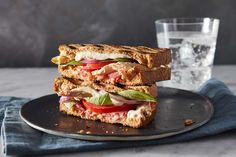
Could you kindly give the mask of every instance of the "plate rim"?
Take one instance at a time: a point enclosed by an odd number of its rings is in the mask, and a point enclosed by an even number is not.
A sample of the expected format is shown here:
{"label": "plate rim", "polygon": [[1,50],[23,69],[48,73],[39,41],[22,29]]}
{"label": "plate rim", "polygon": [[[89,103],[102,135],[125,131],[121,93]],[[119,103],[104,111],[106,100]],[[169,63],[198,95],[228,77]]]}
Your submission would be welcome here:
{"label": "plate rim", "polygon": [[22,106],[19,111],[20,118],[27,124],[31,127],[35,129],[52,135],[56,135],[62,137],[66,137],[76,139],[92,141],[141,141],[159,139],[176,135],[191,131],[202,126],[208,122],[211,118],[213,116],[214,110],[213,104],[205,97],[197,93],[190,91],[175,88],[163,87],[157,87],[159,88],[163,88],[167,89],[178,90],[197,95],[204,99],[207,103],[209,108],[209,115],[205,120],[194,125],[195,126],[187,127],[182,130],[164,133],[153,135],[106,135],[108,134],[98,135],[83,134],[77,133],[69,133],[62,131],[57,131],[50,129],[46,129],[42,127],[36,125],[27,120],[22,114],[23,107],[31,102],[42,98],[45,97],[55,96],[57,94],[48,94],[32,100],[28,102],[23,105]]}

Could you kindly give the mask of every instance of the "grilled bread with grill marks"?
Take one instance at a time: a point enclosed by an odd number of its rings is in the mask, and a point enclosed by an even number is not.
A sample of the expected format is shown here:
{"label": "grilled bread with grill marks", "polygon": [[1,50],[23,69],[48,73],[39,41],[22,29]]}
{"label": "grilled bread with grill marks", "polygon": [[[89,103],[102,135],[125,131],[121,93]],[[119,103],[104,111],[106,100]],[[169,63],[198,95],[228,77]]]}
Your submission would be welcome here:
{"label": "grilled bread with grill marks", "polygon": [[151,95],[155,97],[157,96],[157,88],[155,84],[154,84],[150,86],[117,86],[110,84],[98,83],[81,81],[81,80],[70,79],[61,77],[59,77],[54,79],[54,90],[59,96],[63,96],[69,95],[71,90],[80,87],[90,87],[96,90],[104,90],[111,93],[116,93],[120,92],[124,90],[128,90],[129,89],[143,92]]}
{"label": "grilled bread with grill marks", "polygon": [[[116,54],[121,54],[129,56],[130,58],[135,60],[140,64],[147,66],[148,68],[159,67],[159,66],[169,64],[171,60],[171,54],[170,49],[162,48],[151,48],[143,46],[118,46],[114,45],[98,44],[67,44],[69,45],[63,44],[65,45],[60,45],[59,48],[60,56],[65,56],[69,58],[70,60],[75,59],[76,54],[78,54],[82,52],[92,52],[92,54],[98,53],[99,54],[109,54],[107,55]],[[88,57],[90,58],[83,58],[86,59],[95,59],[97,58],[92,58],[96,55],[92,55]]]}

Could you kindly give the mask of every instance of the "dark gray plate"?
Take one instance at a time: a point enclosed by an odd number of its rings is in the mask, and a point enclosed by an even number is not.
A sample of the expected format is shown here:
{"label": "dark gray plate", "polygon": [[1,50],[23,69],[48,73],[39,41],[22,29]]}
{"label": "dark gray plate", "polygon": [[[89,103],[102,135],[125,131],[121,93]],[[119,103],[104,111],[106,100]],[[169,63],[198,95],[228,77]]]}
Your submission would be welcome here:
{"label": "dark gray plate", "polygon": [[[20,112],[21,118],[29,125],[34,128],[50,134],[86,140],[103,141],[120,141],[143,140],[156,139],[174,135],[189,131],[206,123],[211,117],[213,113],[213,106],[207,99],[195,93],[178,89],[168,88],[163,88],[159,87],[158,110],[154,121],[150,124],[140,129],[136,129],[119,125],[115,125],[103,123],[96,121],[85,120],[75,117],[66,115],[58,111],[58,101],[59,99],[57,95],[49,95],[30,101],[23,106]],[[189,126],[185,126],[184,122],[187,119],[192,119],[194,123]]]}

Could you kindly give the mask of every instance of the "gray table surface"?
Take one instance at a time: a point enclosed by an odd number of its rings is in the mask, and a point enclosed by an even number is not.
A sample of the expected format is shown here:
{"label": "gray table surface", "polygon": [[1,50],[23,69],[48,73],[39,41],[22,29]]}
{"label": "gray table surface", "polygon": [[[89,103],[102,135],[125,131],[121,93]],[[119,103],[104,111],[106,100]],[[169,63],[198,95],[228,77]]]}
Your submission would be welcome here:
{"label": "gray table surface", "polygon": [[[83,157],[87,156],[94,157],[109,157],[107,156],[116,157],[124,156],[135,157],[139,157],[144,156],[155,157],[159,156],[164,157],[178,157],[182,156],[195,157],[199,156],[204,157],[227,156],[235,156],[236,152],[236,131],[233,131],[210,137],[207,137],[193,141],[174,144],[162,145],[157,146],[141,147],[125,149],[120,149],[99,151],[78,153],[66,154],[62,154],[52,155],[49,157],[61,157],[65,156],[70,157],[74,157],[78,156]],[[4,68],[0,70],[0,96],[10,96],[25,97],[36,98],[44,95],[53,93],[53,78],[58,75],[56,68],[20,68],[14,69]],[[236,92],[236,66],[230,65],[224,66],[215,66],[213,69],[213,77],[218,79],[224,81],[235,94]]]}

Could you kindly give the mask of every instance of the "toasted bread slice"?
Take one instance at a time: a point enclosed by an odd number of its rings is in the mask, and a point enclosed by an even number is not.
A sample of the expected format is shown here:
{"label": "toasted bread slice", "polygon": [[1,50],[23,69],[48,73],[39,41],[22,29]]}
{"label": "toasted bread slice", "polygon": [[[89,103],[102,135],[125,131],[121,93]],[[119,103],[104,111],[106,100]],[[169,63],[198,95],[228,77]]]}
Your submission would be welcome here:
{"label": "toasted bread slice", "polygon": [[86,109],[82,107],[78,108],[72,107],[73,108],[68,108],[62,103],[60,103],[60,108],[59,106],[60,111],[66,113],[66,114],[75,116],[79,117],[83,119],[94,120],[99,120],[102,122],[114,124],[121,124],[125,126],[133,127],[134,128],[138,128],[150,123],[154,118],[155,116],[157,103],[152,102],[150,103],[146,103],[136,106],[138,107],[134,110],[133,110],[118,112],[105,113],[99,114]]}
{"label": "toasted bread slice", "polygon": [[[113,63],[105,66],[98,70],[93,71],[93,72],[82,70],[83,66],[59,66],[58,69],[60,74],[65,77],[75,79],[79,79],[87,81],[93,81],[93,82],[97,81],[109,84],[115,84],[119,83],[119,84],[132,86],[141,85],[149,85],[153,84],[157,81],[168,80],[170,79],[171,72],[170,68],[166,66],[158,67],[151,69],[139,64],[135,63],[121,62],[116,62],[118,63]],[[116,79],[117,77],[118,75],[118,80]]]}
{"label": "toasted bread slice", "polygon": [[54,79],[54,91],[59,95],[69,95],[72,89],[74,89],[80,87],[85,87],[87,86],[92,88],[96,90],[104,90],[111,93],[116,93],[121,92],[121,91],[130,89],[139,91],[144,92],[151,95],[155,97],[157,96],[157,89],[156,84],[154,84],[150,86],[117,86],[110,84],[99,83],[89,82],[79,80],[71,79],[60,77]]}
{"label": "toasted bread slice", "polygon": [[148,68],[159,67],[159,66],[169,64],[171,60],[171,53],[170,49],[162,48],[150,48],[143,46],[120,46],[101,44],[71,44],[67,45],[65,44],[59,46],[60,56],[65,56],[69,58],[71,60],[75,59],[79,56],[80,59],[98,59],[99,56],[99,58],[107,56],[107,58],[112,57],[123,58],[124,55],[126,58],[130,58],[135,60],[140,64],[147,66]]}

